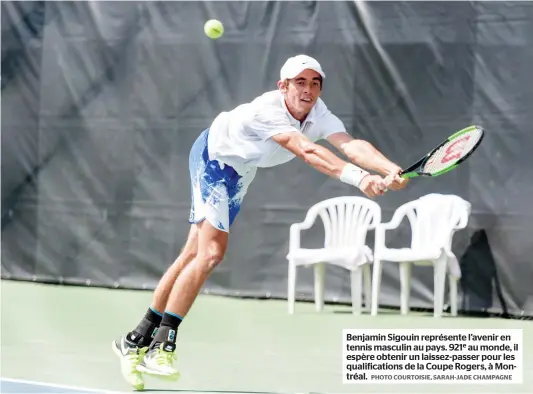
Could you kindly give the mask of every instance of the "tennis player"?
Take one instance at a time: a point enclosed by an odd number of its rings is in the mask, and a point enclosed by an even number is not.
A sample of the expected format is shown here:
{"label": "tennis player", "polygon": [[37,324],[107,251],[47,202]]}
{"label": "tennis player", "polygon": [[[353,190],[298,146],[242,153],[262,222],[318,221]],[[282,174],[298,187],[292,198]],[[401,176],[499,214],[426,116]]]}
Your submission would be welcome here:
{"label": "tennis player", "polygon": [[[113,342],[113,349],[121,360],[121,370],[126,380],[137,389],[142,390],[144,386],[141,372],[174,380],[179,378],[179,372],[174,366],[177,329],[187,314],[206,279],[225,255],[230,228],[239,212],[243,200],[258,168],[277,166],[298,157],[320,172],[357,188],[370,198],[382,195],[386,189],[399,190],[405,187],[407,181],[397,175],[401,168],[389,160],[368,142],[354,139],[347,132],[341,120],[330,111],[320,97],[325,76],[321,66],[315,59],[305,55],[299,55],[288,59],[281,69],[277,90],[268,92],[250,102],[218,115],[209,128],[200,134],[190,151],[189,164],[191,187],[190,233],[180,255],[164,274],[154,293],[152,303],[137,327]],[[345,161],[315,142],[324,138],[351,161]],[[372,175],[367,171],[373,171],[381,175]]]}

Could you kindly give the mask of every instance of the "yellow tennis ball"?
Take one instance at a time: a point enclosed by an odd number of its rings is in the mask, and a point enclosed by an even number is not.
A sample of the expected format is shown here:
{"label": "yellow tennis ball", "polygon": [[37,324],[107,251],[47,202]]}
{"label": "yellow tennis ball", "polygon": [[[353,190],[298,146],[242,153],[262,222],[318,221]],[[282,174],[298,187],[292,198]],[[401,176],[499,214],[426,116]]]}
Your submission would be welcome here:
{"label": "yellow tennis ball", "polygon": [[221,37],[223,35],[224,31],[224,27],[222,23],[218,20],[214,19],[211,19],[206,22],[204,26],[204,31],[207,36],[212,39],[217,39]]}

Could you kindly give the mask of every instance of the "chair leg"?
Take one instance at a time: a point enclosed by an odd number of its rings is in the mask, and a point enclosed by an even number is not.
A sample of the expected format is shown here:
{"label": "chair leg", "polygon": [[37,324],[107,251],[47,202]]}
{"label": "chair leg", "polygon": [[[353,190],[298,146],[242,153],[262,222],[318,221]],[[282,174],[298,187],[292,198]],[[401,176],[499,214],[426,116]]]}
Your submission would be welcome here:
{"label": "chair leg", "polygon": [[410,284],[411,274],[411,262],[401,262],[399,267],[400,271],[401,293],[401,314],[406,316],[409,312],[410,308],[409,302],[410,304],[410,296],[411,288]]}
{"label": "chair leg", "polygon": [[294,314],[295,304],[296,281],[296,265],[293,260],[289,260],[288,269],[288,314]]}
{"label": "chair leg", "polygon": [[444,300],[445,286],[447,265],[447,261],[446,256],[442,256],[437,260],[435,261],[434,268],[434,317],[441,317],[444,305]]}
{"label": "chair leg", "polygon": [[364,265],[363,266],[363,273],[364,289],[365,311],[370,314],[371,310],[371,269],[370,264],[366,264]]}
{"label": "chair leg", "polygon": [[319,263],[314,265],[314,285],[315,301],[316,311],[320,313],[323,309],[324,301],[324,295],[325,273],[325,263]]}
{"label": "chair leg", "polygon": [[371,307],[371,315],[376,316],[378,312],[379,302],[380,285],[382,272],[382,266],[380,260],[375,260],[373,266],[372,290]]}
{"label": "chair leg", "polygon": [[455,277],[451,275],[449,275],[449,295],[451,311],[451,315],[455,317],[458,313],[458,292],[457,283],[458,279]]}
{"label": "chair leg", "polygon": [[360,267],[350,272],[351,282],[351,289],[352,309],[352,313],[356,315],[360,315],[361,311],[362,299],[362,271]]}

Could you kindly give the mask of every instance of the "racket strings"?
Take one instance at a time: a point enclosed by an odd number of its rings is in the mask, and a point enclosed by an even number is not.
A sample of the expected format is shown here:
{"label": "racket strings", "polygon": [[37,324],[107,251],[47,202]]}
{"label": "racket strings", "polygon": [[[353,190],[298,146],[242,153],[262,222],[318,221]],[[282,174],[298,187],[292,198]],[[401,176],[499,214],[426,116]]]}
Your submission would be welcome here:
{"label": "racket strings", "polygon": [[466,133],[462,134],[447,142],[434,153],[427,161],[424,166],[424,172],[429,173],[435,173],[454,165],[459,160],[468,154],[476,145],[479,140],[482,136],[482,130],[476,128]]}

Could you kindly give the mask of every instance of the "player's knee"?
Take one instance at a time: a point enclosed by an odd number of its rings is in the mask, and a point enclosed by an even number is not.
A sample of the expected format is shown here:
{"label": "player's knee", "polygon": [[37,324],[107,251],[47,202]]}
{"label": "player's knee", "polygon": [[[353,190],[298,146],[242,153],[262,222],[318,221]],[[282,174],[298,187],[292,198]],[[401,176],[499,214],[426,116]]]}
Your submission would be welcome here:
{"label": "player's knee", "polygon": [[186,249],[182,251],[182,255],[184,256],[187,261],[191,261],[197,257],[197,249],[189,248]]}
{"label": "player's knee", "polygon": [[224,257],[225,252],[225,248],[223,246],[213,243],[199,253],[197,257],[197,261],[201,264],[203,269],[208,272],[211,272],[217,265],[221,263]]}

